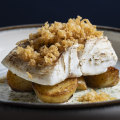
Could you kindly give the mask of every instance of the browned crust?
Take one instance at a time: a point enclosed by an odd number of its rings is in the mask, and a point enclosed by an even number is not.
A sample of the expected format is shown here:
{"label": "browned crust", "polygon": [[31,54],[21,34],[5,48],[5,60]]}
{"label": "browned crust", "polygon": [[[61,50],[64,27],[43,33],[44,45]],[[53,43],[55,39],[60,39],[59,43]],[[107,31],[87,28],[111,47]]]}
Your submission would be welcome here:
{"label": "browned crust", "polygon": [[71,78],[73,79],[67,79],[64,81],[56,85],[52,86],[48,86],[40,85],[33,83],[33,88],[38,98],[44,102],[51,103],[62,103],[68,100],[73,94],[76,90],[77,88],[77,79],[75,78]]}
{"label": "browned crust", "polygon": [[107,71],[107,72],[104,73],[99,75],[89,76],[84,77],[88,86],[90,87],[97,88],[107,87],[111,87],[115,85],[119,82],[119,70],[113,67],[109,67]]}
{"label": "browned crust", "polygon": [[78,85],[77,90],[86,90],[87,88],[86,82],[83,76],[80,77],[76,79],[78,79]]}
{"label": "browned crust", "polygon": [[[71,79],[67,79],[64,81],[56,85],[52,86],[41,85],[34,83],[32,83],[34,89],[36,89],[39,93],[39,94],[43,95],[50,96],[54,97],[64,95],[62,94],[66,94],[72,91],[73,91],[73,90],[77,85],[77,79],[75,78],[76,79],[73,78]],[[55,91],[51,93],[49,93],[49,90],[51,90],[52,89]],[[54,90],[57,89],[59,90]],[[63,87],[64,86],[66,87]]]}
{"label": "browned crust", "polygon": [[22,78],[21,78],[14,74],[10,71],[8,71],[7,74],[7,81],[9,86],[10,86],[12,90],[22,92],[28,92],[33,91],[32,84],[32,83]]}

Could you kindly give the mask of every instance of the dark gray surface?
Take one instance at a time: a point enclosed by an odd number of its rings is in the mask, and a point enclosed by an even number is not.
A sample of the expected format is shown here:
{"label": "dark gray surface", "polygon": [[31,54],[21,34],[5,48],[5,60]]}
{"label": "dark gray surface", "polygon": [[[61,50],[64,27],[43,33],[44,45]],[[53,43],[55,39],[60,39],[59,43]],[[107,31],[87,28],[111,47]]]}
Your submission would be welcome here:
{"label": "dark gray surface", "polygon": [[42,120],[74,120],[108,120],[106,119],[113,120],[120,120],[120,105],[105,107],[91,108],[83,109],[36,109],[21,107],[16,107],[5,105],[0,104],[0,118],[1,120],[5,120],[9,119],[10,120]]}
{"label": "dark gray surface", "polygon": [[88,18],[94,24],[104,25],[118,27],[120,28],[120,0],[0,0],[0,26],[7,26],[23,24],[42,23],[43,23],[47,21],[51,22],[55,21],[59,21],[63,22],[67,21],[67,19],[75,17],[78,15],[82,16],[84,18]]}

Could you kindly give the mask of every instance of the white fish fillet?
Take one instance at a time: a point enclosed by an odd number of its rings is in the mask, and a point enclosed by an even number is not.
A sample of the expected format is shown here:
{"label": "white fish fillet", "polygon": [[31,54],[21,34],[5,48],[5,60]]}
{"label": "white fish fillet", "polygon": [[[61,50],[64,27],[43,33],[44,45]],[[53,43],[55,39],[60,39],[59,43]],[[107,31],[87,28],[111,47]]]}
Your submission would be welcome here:
{"label": "white fish fillet", "polygon": [[112,47],[110,42],[107,37],[105,37],[98,39],[99,38],[93,39],[91,39],[86,42],[85,48],[83,54],[80,59],[81,60],[80,64],[81,62],[81,68],[83,76],[90,75],[95,75],[100,74],[106,72],[108,67],[116,65],[118,59],[116,54],[113,48]]}
{"label": "white fish fillet", "polygon": [[[42,69],[28,66],[29,65],[25,62],[20,60],[15,56],[12,54],[14,54],[16,50],[15,49],[6,56],[2,62],[2,64],[8,68],[11,71],[17,75],[29,81],[44,85],[54,85],[63,81],[67,78],[78,77],[82,76],[83,75],[95,75],[100,74],[106,72],[108,67],[113,66],[116,64],[118,59],[116,54],[114,50],[111,45],[110,41],[106,38],[108,37],[104,37],[100,38],[96,38],[87,40],[86,44],[85,42],[85,47],[82,53],[81,51],[79,52],[77,51],[77,47],[79,47],[79,44],[76,44],[69,48],[63,53],[55,64],[55,65],[43,68]],[[32,79],[30,78],[26,72],[28,72],[32,75]]]}

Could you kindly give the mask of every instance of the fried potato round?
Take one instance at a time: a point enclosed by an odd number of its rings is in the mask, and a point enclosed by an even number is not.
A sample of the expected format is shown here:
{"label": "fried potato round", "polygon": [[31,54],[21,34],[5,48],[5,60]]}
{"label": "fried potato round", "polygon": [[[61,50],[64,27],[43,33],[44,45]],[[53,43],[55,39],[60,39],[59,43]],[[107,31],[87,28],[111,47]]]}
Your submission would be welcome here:
{"label": "fried potato round", "polygon": [[77,77],[78,83],[77,91],[78,90],[86,90],[87,88],[87,86],[83,76],[78,78]]}
{"label": "fried potato round", "polygon": [[76,90],[77,88],[77,83],[78,83],[76,78],[71,78],[73,79],[67,79],[64,81],[58,84],[53,86],[49,86],[41,85],[35,83],[31,84],[33,85],[33,88],[37,96],[41,101],[49,103],[62,103],[68,100],[73,94]]}
{"label": "fried potato round", "polygon": [[104,73],[99,75],[89,76],[84,77],[88,86],[90,87],[97,88],[111,87],[115,85],[119,82],[119,70],[113,67],[109,67],[107,71],[107,72]]}
{"label": "fried potato round", "polygon": [[32,82],[30,82],[22,78],[21,78],[14,74],[10,71],[8,71],[7,74],[7,79],[8,83],[12,90],[22,92],[26,92],[33,91],[32,84]]}

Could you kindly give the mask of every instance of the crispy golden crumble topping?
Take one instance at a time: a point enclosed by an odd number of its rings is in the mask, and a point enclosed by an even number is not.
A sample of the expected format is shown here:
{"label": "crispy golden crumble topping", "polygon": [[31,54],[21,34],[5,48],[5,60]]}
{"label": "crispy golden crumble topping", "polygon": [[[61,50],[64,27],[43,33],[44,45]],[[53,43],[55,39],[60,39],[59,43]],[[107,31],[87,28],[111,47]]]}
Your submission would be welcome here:
{"label": "crispy golden crumble topping", "polygon": [[81,102],[100,102],[105,101],[114,100],[117,98],[112,97],[106,93],[102,92],[98,93],[94,90],[91,90],[91,91],[84,95],[78,98],[78,101]]}
{"label": "crispy golden crumble topping", "polygon": [[26,72],[26,73],[30,79],[32,79],[32,75],[28,72]]}
{"label": "crispy golden crumble topping", "polygon": [[[32,66],[37,65],[39,66],[44,65],[51,65],[59,58],[60,54],[64,51],[69,47],[77,43],[81,44],[79,45],[81,46],[77,49],[80,50],[84,48],[84,44],[86,40],[92,38],[97,37],[101,37],[103,34],[103,32],[99,31],[96,30],[96,26],[91,24],[89,20],[87,19],[83,19],[79,16],[75,19],[69,19],[67,23],[55,22],[54,23],[50,25],[46,22],[43,27],[39,28],[37,33],[33,34],[31,33],[28,40],[30,44],[28,45],[24,48],[18,45],[17,51],[17,55],[22,59],[25,61],[30,62],[28,63]],[[22,41],[22,43],[26,42],[26,40],[24,41]]]}

